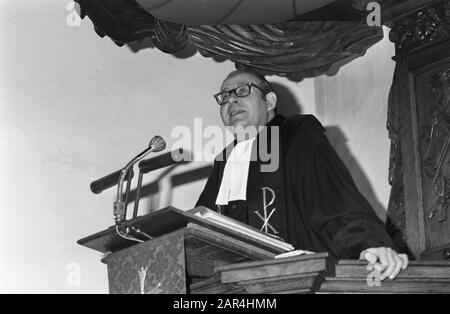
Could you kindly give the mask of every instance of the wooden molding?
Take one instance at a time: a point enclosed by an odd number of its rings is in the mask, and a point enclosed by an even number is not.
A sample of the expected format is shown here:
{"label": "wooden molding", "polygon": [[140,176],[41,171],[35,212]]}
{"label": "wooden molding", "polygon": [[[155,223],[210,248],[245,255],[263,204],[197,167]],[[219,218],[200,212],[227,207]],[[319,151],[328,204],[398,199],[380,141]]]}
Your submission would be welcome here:
{"label": "wooden molding", "polygon": [[450,1],[446,0],[443,1],[435,1],[435,4],[427,6],[399,19],[395,20],[392,24],[392,29],[389,36],[390,40],[396,44],[397,55],[401,55],[411,51],[415,48],[450,38]]}
{"label": "wooden molding", "polygon": [[366,262],[351,260],[341,260],[336,266],[335,277],[326,277],[318,293],[450,293],[450,262],[433,262],[411,261],[409,267],[398,275],[396,279],[392,280],[377,281],[379,274],[368,266]]}

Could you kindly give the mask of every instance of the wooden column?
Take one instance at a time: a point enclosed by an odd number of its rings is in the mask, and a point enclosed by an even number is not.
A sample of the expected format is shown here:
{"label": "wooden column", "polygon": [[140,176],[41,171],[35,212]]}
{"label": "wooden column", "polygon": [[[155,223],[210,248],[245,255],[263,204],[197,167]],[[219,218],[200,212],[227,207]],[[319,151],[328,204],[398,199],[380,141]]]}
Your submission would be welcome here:
{"label": "wooden column", "polygon": [[390,22],[391,31],[390,40],[396,44],[396,69],[390,94],[387,125],[391,142],[390,174],[389,178],[392,188],[388,210],[388,219],[392,230],[397,230],[397,240],[405,242],[411,255],[417,259],[448,259],[450,255],[450,221],[449,217],[450,195],[450,156],[449,152],[450,136],[450,1],[429,1],[428,5],[412,12],[407,12]]}

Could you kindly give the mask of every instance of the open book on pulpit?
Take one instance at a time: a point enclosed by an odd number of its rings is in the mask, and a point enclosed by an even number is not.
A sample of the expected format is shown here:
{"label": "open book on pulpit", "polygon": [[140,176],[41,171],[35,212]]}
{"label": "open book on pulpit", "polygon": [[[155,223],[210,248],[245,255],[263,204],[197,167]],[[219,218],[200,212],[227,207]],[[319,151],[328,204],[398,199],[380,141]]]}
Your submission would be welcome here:
{"label": "open book on pulpit", "polygon": [[[257,229],[201,206],[188,210],[184,211],[173,207],[168,207],[140,217],[127,221],[123,222],[122,228],[128,228],[134,230],[138,229],[144,233],[154,238],[170,233],[185,227],[190,227],[194,228],[197,226],[219,232],[242,241],[256,245],[268,251],[279,254],[294,250],[293,246],[282,239],[278,237],[269,235]],[[120,237],[116,232],[115,226],[112,226],[107,229],[82,239],[78,241],[79,244],[104,253],[109,252],[114,252],[136,244],[136,243]],[[139,238],[140,234],[133,234],[134,237]],[[149,239],[141,238],[143,241]]]}
{"label": "open book on pulpit", "polygon": [[277,236],[273,235],[269,235],[257,229],[211,210],[205,207],[200,206],[186,212],[187,214],[204,219],[203,223],[208,222],[212,226],[220,229],[224,231],[233,231],[240,234],[244,237],[257,240],[267,244],[268,245],[278,248],[282,251],[286,252],[291,251],[295,248],[292,245],[286,242],[281,238]]}

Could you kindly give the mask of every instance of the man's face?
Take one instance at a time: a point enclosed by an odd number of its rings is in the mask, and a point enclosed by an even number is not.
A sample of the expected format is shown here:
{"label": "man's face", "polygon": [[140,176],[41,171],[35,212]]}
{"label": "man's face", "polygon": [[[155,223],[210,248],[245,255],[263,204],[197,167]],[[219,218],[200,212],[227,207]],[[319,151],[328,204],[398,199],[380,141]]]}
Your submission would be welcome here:
{"label": "man's face", "polygon": [[[241,127],[254,126],[256,127],[265,125],[268,121],[268,107],[262,91],[252,86],[250,95],[240,98],[233,93],[232,92],[228,103],[221,105],[220,112],[223,123],[227,126]],[[244,73],[236,74],[226,79],[222,85],[220,91],[229,91],[241,85],[249,83],[253,83],[259,87],[259,79],[250,74]]]}

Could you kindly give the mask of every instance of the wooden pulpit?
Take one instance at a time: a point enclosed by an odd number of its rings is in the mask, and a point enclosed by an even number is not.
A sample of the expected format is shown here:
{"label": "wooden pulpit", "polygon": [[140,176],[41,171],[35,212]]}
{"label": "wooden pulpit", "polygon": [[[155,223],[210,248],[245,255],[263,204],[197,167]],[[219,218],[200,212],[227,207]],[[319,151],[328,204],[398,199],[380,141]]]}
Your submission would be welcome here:
{"label": "wooden pulpit", "polygon": [[347,260],[337,261],[326,252],[282,258],[274,258],[285,251],[254,236],[230,229],[191,214],[172,207],[168,207],[148,215],[125,222],[123,227],[141,231],[151,238],[139,243],[125,239],[119,235],[113,227],[80,240],[78,243],[106,254],[102,260],[108,267],[109,292],[114,294],[121,293],[144,294],[168,293],[172,294],[239,293],[265,294],[270,293],[450,293],[450,261],[411,261],[410,266],[393,281],[379,281],[380,276],[363,261]]}
{"label": "wooden pulpit", "polygon": [[215,285],[210,283],[218,282],[214,271],[216,267],[230,264],[270,259],[281,251],[255,239],[247,239],[241,234],[232,230],[227,231],[210,223],[172,207],[169,207],[147,215],[126,222],[126,227],[138,228],[154,238],[140,243],[135,242],[121,238],[113,227],[80,240],[77,243],[107,254],[102,260],[108,267],[109,293],[194,293],[198,292],[205,293],[205,286],[208,293],[235,292],[240,292],[243,288],[232,284],[225,284]]}

